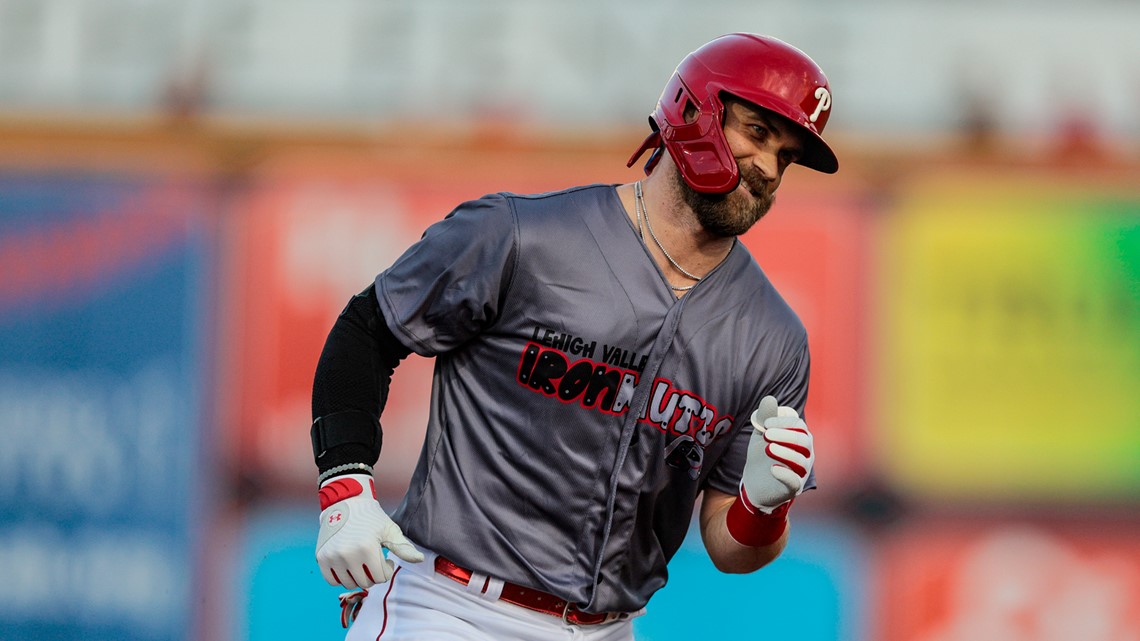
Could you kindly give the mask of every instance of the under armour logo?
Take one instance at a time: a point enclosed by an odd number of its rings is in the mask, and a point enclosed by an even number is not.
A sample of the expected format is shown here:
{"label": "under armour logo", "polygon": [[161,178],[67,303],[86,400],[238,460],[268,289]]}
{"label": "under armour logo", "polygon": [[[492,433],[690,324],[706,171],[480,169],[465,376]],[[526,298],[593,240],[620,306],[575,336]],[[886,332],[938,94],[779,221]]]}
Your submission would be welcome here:
{"label": "under armour logo", "polygon": [[328,517],[328,524],[332,525],[333,524],[338,522],[342,520],[342,512],[335,512]]}

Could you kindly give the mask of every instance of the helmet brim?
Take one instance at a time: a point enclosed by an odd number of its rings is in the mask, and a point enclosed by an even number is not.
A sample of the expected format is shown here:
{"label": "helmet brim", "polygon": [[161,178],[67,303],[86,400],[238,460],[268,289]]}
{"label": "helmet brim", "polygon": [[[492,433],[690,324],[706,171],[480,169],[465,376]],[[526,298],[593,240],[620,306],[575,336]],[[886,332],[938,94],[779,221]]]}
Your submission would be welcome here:
{"label": "helmet brim", "polygon": [[804,138],[805,148],[803,155],[795,163],[823,173],[830,174],[836,173],[839,168],[838,158],[828,144],[817,134],[811,130],[807,130]]}

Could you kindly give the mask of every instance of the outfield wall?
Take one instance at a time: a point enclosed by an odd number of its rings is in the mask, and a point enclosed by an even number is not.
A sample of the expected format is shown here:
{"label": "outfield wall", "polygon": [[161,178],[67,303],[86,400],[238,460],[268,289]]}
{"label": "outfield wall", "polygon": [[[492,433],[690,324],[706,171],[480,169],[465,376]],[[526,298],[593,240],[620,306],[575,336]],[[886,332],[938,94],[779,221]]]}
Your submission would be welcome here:
{"label": "outfield wall", "polygon": [[[0,639],[221,639],[340,638],[335,589],[323,583],[312,557],[317,507],[308,433],[311,376],[326,333],[346,301],[455,204],[493,191],[538,192],[589,182],[625,182],[639,174],[625,167],[626,140],[545,143],[494,136],[494,128],[451,147],[330,137],[219,134],[200,131],[24,133],[0,144],[0,487]],[[792,168],[772,213],[742,239],[808,326],[814,354],[808,420],[817,436],[819,489],[798,501],[788,554],[760,573],[734,578],[715,572],[692,537],[671,565],[671,581],[637,623],[638,639],[763,638],[778,631],[813,640],[958,641],[985,639],[1051,639],[1056,629],[1081,630],[1072,638],[1118,640],[1140,631],[1140,249],[1140,168],[1093,158],[1074,163],[942,153],[913,154],[855,148],[835,178]],[[384,503],[393,506],[407,485],[423,434],[432,363],[413,356],[397,373],[385,418],[385,451],[377,474]],[[791,627],[754,630],[742,610],[784,591],[796,595],[780,607]]]}

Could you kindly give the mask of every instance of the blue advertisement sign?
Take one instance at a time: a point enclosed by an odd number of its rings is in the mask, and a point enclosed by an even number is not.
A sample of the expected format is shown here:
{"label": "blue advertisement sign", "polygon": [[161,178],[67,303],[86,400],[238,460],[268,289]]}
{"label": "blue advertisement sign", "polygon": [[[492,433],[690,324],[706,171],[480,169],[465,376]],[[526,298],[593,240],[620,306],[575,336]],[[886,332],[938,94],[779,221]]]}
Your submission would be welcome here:
{"label": "blue advertisement sign", "polygon": [[668,584],[652,597],[645,616],[634,620],[636,641],[689,641],[697,639],[753,640],[792,639],[799,641],[862,641],[866,639],[867,584],[869,572],[869,544],[856,530],[838,520],[815,518],[809,514],[795,514],[788,546],[778,559],[753,574],[731,575],[719,572],[708,557],[695,524],[669,565]]}
{"label": "blue advertisement sign", "polygon": [[211,242],[201,216],[202,197],[160,181],[106,176],[0,174],[0,640],[169,640],[193,638],[200,488],[199,456],[203,419],[203,372]]}
{"label": "blue advertisement sign", "polygon": [[[757,640],[792,639],[799,641],[863,641],[868,640],[866,614],[872,605],[868,593],[871,543],[860,533],[842,521],[796,514],[788,547],[774,563],[752,574],[727,575],[714,568],[705,551],[695,521],[683,545],[669,565],[669,583],[651,598],[645,615],[633,620],[635,641]],[[250,513],[243,528],[232,592],[247,596],[239,605],[232,637],[252,641],[277,641],[284,639],[332,641],[344,638],[337,595],[347,590],[326,584],[314,558],[317,506],[313,504],[277,506]]]}
{"label": "blue advertisement sign", "polygon": [[273,505],[249,512],[241,524],[241,534],[233,564],[235,568],[231,592],[245,596],[244,602],[235,604],[232,638],[250,641],[281,641],[285,639],[303,639],[307,641],[341,641],[346,633],[340,622],[341,609],[337,595],[349,591],[340,586],[330,586],[323,578],[315,559],[315,547],[319,510],[315,497],[310,503]]}

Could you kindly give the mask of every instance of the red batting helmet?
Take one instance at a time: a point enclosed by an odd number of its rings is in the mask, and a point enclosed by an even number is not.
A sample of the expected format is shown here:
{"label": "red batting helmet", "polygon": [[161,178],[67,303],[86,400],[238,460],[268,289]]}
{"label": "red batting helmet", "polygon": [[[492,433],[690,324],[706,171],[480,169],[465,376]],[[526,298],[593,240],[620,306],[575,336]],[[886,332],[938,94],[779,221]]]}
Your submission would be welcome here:
{"label": "red batting helmet", "polygon": [[[719,37],[688,55],[677,67],[649,118],[653,130],[627,164],[631,167],[646,150],[656,148],[645,166],[646,173],[650,172],[659,160],[662,146],[669,151],[682,176],[693,189],[705,193],[726,193],[735,189],[739,181],[739,171],[723,131],[724,107],[721,97],[722,92],[745,100],[783,116],[806,131],[804,152],[797,163],[825,173],[835,173],[839,167],[836,156],[820,135],[829,117],[832,100],[828,81],[821,69],[802,51],[775,38],[752,34],[736,33]],[[685,112],[690,105],[698,111],[694,121],[686,123]]]}

